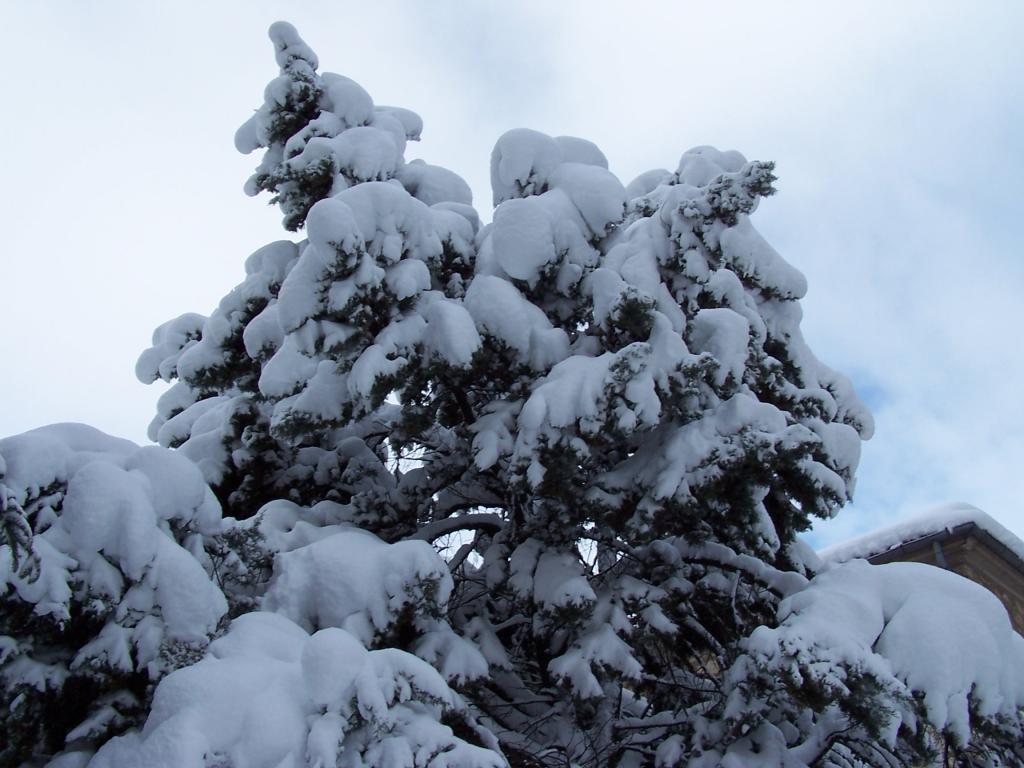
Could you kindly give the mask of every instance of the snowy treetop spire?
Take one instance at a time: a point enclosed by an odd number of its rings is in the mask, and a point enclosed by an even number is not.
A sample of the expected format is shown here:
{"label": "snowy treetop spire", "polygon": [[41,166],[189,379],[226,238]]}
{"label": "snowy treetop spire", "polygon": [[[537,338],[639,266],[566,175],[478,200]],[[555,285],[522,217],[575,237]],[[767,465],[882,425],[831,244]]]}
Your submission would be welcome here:
{"label": "snowy treetop spire", "polygon": [[315,71],[319,66],[318,58],[311,48],[302,39],[293,25],[284,21],[274,22],[269,28],[268,35],[275,47],[275,55],[277,63],[283,71],[290,67],[295,65],[296,59],[308,65],[310,71]]}
{"label": "snowy treetop spire", "polygon": [[269,190],[283,211],[285,228],[298,230],[315,201],[361,182],[396,178],[405,165],[404,156],[406,140],[418,140],[423,124],[418,115],[403,108],[375,106],[369,94],[351,79],[331,73],[318,74],[318,58],[290,23],[278,22],[272,25],[269,32],[281,74],[266,86],[264,104],[236,131],[235,148],[246,154],[260,148],[266,149],[263,159],[246,184],[247,195]]}
{"label": "snowy treetop spire", "polygon": [[[382,373],[400,374],[402,356],[414,345],[453,350],[442,329],[469,322],[460,306],[443,304],[438,288],[460,295],[472,272],[474,240],[479,223],[468,184],[455,173],[419,160],[404,162],[405,142],[418,139],[423,123],[411,110],[376,105],[363,87],[341,75],[317,72],[317,58],[291,25],[281,21],[269,30],[281,74],[266,86],[264,103],[235,135],[239,151],[266,150],[247,191],[272,191],[288,229],[306,228],[308,241],[271,243],[248,257],[245,278],[208,317],[188,313],[157,328],[151,348],[140,357],[136,374],[144,381],[178,381],[160,400],[149,436],[167,447],[177,448],[199,464],[229,513],[248,518],[265,502],[285,493],[295,501],[344,500],[348,492],[338,478],[352,458],[339,447],[346,439],[330,433],[352,412],[367,413],[380,394],[371,392]],[[435,309],[410,316],[409,311],[424,293]],[[369,448],[366,453],[380,466],[380,458]],[[420,321],[433,318],[430,332]]]}

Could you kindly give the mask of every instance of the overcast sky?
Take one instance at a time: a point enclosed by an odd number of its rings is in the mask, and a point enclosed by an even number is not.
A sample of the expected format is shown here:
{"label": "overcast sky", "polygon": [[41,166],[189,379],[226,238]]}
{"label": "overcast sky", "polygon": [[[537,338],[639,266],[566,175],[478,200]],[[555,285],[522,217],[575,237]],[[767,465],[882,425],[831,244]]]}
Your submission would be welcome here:
{"label": "overcast sky", "polygon": [[246,198],[240,188],[257,160],[234,152],[233,131],[262,101],[262,88],[277,73],[265,28],[279,17],[293,22],[320,57],[321,69],[351,76],[380,103],[409,107],[425,118],[424,140],[406,153],[456,170],[471,183],[478,208],[489,218],[488,158],[494,141],[505,129],[522,126],[588,138],[600,145],[623,182],[654,166],[674,169],[683,150],[704,143],[777,162],[778,194],[760,206],[753,223],[810,280],[803,329],[818,357],[850,376],[876,415],[876,437],[865,443],[855,503],[815,533],[815,544],[828,544],[951,501],[973,502],[1024,537],[1024,365],[1020,311],[1024,285],[1024,3],[729,3],[513,2],[175,2],[12,2],[0,3],[4,66],[0,219],[3,234],[0,309],[0,436],[58,421],[81,421],[141,442],[162,386],[144,386],[133,378],[134,363],[156,324],[187,311],[208,313],[241,276],[244,257],[284,233],[265,198]]}

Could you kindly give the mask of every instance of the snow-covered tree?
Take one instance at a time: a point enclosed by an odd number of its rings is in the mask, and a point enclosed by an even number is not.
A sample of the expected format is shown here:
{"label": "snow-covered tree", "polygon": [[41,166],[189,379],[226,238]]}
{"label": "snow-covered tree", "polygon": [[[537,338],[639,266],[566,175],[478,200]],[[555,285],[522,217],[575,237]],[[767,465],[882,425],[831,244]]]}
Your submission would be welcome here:
{"label": "snow-covered tree", "polygon": [[724,676],[725,707],[713,721],[700,720],[694,745],[699,756],[688,762],[680,743],[669,741],[661,747],[661,764],[703,766],[736,765],[915,766],[1016,766],[1024,762],[1024,731],[1021,714],[1024,702],[1024,639],[1012,630],[1005,608],[990,591],[951,572],[918,563],[894,563],[878,567],[857,560],[826,571],[792,593],[779,606],[777,626],[761,626],[739,643],[743,652]]}
{"label": "snow-covered tree", "polygon": [[[406,110],[379,106],[351,79],[317,71],[317,58],[292,27],[279,22],[270,29],[281,74],[267,86],[265,103],[235,136],[240,151],[266,150],[247,192],[271,191],[289,230],[305,229],[306,240],[271,243],[248,258],[245,278],[208,318],[189,313],[160,326],[136,370],[143,380],[177,381],[161,399],[151,436],[196,463],[230,515],[196,553],[224,590],[234,622],[197,665],[171,673],[157,688],[147,724],[104,744],[92,759],[95,766],[560,766],[779,768],[1019,764],[1024,650],[995,600],[954,577],[919,567],[823,566],[798,538],[816,518],[832,517],[852,494],[861,440],[870,437],[872,421],[847,380],[818,361],[799,332],[805,279],[758,234],[749,218],[775,181],[773,165],[703,146],[685,153],[675,170],[652,170],[624,187],[589,141],[519,129],[500,137],[491,158],[494,219],[481,228],[466,184],[450,171],[404,158],[406,141],[419,138],[421,120]],[[29,496],[3,491],[7,580],[33,585],[42,532]],[[943,674],[918,656],[913,627],[922,626],[930,659],[958,659],[956,674]]]}
{"label": "snow-covered tree", "polygon": [[154,446],[140,447],[81,425],[56,425],[0,440],[0,490],[8,512],[19,511],[18,535],[0,546],[0,765],[16,765],[69,748],[86,750],[145,720],[152,684],[168,671],[197,660],[227,607],[225,598],[206,571],[205,539],[220,532],[221,509],[195,466],[184,457]]}
{"label": "snow-covered tree", "polygon": [[94,768],[205,768],[210,765],[288,767],[304,765],[352,768],[397,768],[401,766],[447,766],[451,768],[501,768],[506,764],[491,736],[475,724],[463,700],[452,692],[435,669],[415,656],[392,649],[368,650],[350,633],[338,628],[326,628],[310,635],[287,619],[273,613],[253,612],[235,620],[229,633],[212,643],[209,656],[195,665],[170,674],[158,688],[146,729],[109,741],[89,764]]}
{"label": "snow-covered tree", "polygon": [[[475,503],[503,509],[500,531],[479,541],[482,567],[463,571],[482,596],[464,608],[466,631],[483,632],[507,659],[507,668],[477,701],[515,753],[594,765],[653,760],[659,743],[674,736],[693,742],[697,719],[683,714],[695,708],[713,708],[721,677],[739,652],[738,640],[773,619],[785,580],[805,572],[794,538],[816,516],[829,516],[849,495],[861,437],[870,434],[870,419],[844,379],[820,364],[803,343],[798,326],[804,281],[753,229],[748,218],[760,196],[771,192],[772,166],[703,147],[685,154],[677,171],[648,173],[626,190],[605,167],[603,156],[587,143],[516,130],[501,138],[492,157],[495,220],[480,234],[475,276],[463,301],[479,332],[480,362],[459,376],[471,416],[451,427],[470,459],[462,480],[487,489]],[[558,715],[531,731],[538,701]],[[442,461],[426,461],[426,474],[448,470]]]}
{"label": "snow-covered tree", "polygon": [[[269,504],[257,516],[237,525],[253,530],[255,546],[274,555],[271,577],[258,610],[248,612],[234,620],[227,634],[213,642],[205,660],[171,675],[158,687],[145,728],[107,743],[90,764],[96,768],[203,768],[210,765],[276,766],[450,766],[454,768],[499,768],[506,765],[495,738],[451,685],[477,683],[486,673],[487,663],[471,644],[454,633],[445,618],[453,581],[446,564],[425,541],[386,542],[344,521],[345,509],[329,501],[307,509],[282,501]],[[229,591],[244,583],[227,578]]]}
{"label": "snow-covered tree", "polygon": [[264,147],[264,158],[246,186],[246,192],[273,191],[290,230],[304,226],[315,203],[331,197],[309,225],[310,241],[278,241],[258,250],[246,260],[246,277],[208,318],[190,313],[165,323],[154,332],[153,346],[140,357],[135,373],[143,381],[177,381],[161,398],[149,436],[164,446],[175,447],[199,464],[228,513],[245,518],[267,501],[282,497],[304,504],[326,499],[346,500],[367,471],[380,479],[386,474],[377,458],[389,428],[361,407],[362,422],[342,417],[339,396],[321,397],[317,392],[330,382],[331,371],[317,366],[326,359],[341,369],[382,330],[398,319],[432,277],[422,260],[431,259],[434,275],[453,285],[472,268],[468,260],[476,222],[468,186],[454,173],[420,161],[404,162],[406,141],[419,139],[421,118],[406,109],[378,106],[358,84],[340,75],[316,73],[317,59],[288,23],[276,23],[269,30],[282,74],[267,86],[264,105],[237,131],[236,146],[245,153]]}

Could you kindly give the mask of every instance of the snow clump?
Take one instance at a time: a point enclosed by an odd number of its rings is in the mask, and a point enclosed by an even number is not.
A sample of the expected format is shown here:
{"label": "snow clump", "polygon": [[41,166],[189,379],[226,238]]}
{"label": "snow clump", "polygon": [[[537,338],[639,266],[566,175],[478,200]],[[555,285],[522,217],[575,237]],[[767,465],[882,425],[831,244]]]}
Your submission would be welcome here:
{"label": "snow clump", "polygon": [[94,756],[89,768],[206,768],[214,764],[254,768],[292,768],[336,766],[346,768],[506,768],[495,738],[474,720],[464,702],[431,666],[411,654],[396,649],[368,650],[355,636],[339,628],[326,628],[311,634],[281,615],[254,611],[235,620],[227,634],[212,643],[206,659],[169,675],[156,690],[151,714],[143,730],[111,740]]}
{"label": "snow clump", "polygon": [[[0,755],[23,746],[12,742],[36,738],[39,748],[59,749],[66,741],[100,741],[134,722],[145,710],[146,685],[201,650],[227,610],[226,598],[207,573],[204,539],[220,531],[221,509],[197,468],[185,457],[155,446],[141,447],[80,424],[57,424],[0,440],[0,496],[7,512],[17,511],[29,536],[0,545],[0,725],[16,720],[18,739],[0,747]],[[63,701],[60,719],[51,712],[53,697]]]}

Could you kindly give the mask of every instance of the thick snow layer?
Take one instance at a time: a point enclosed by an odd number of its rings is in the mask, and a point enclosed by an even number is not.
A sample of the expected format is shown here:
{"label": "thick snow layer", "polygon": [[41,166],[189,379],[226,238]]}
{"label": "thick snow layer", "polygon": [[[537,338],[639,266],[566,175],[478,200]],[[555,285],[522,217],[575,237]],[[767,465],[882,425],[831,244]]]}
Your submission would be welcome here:
{"label": "thick snow layer", "polygon": [[[296,262],[303,247],[289,241],[277,241],[258,249],[246,259],[244,280],[228,293],[209,317],[184,316],[161,326],[154,335],[154,345],[140,356],[136,371],[140,379],[147,382],[158,376],[166,380],[179,379],[158,401],[157,414],[149,426],[149,438],[166,447],[176,447],[200,465],[208,482],[219,482],[224,475],[226,454],[222,439],[233,431],[226,420],[217,420],[231,413],[236,393],[210,395],[211,381],[223,385],[225,378],[243,378],[251,371],[259,373],[255,361],[269,359],[284,341],[276,299],[278,288]],[[239,348],[239,336],[244,346],[244,355]]]}
{"label": "thick snow layer", "polygon": [[466,293],[465,306],[481,330],[516,350],[523,362],[529,362],[539,369],[550,366],[567,356],[569,349],[568,337],[562,329],[554,328],[541,309],[524,297],[511,283],[496,276],[478,275],[473,281]]}
{"label": "thick snow layer", "polygon": [[727,308],[707,308],[697,312],[691,323],[690,346],[693,352],[711,354],[719,364],[716,376],[717,384],[722,385],[729,376],[735,381],[740,381],[747,362],[750,327],[748,321],[740,314]]}
{"label": "thick snow layer", "polygon": [[[370,95],[354,80],[331,72],[318,74],[316,57],[289,24],[272,27],[271,34],[281,72],[265,89],[263,105],[239,129],[234,140],[239,151],[246,153],[266,147],[262,161],[246,184],[246,193],[273,192],[285,216],[286,228],[299,229],[314,203],[370,181],[392,181],[406,188],[412,196],[430,205],[442,202],[471,204],[471,192],[464,180],[448,170],[417,161],[405,163],[406,142],[419,139],[423,125],[420,116],[405,108],[375,105]],[[577,148],[577,154],[586,155],[584,148]],[[367,241],[374,239],[364,232]]]}
{"label": "thick snow layer", "polygon": [[369,644],[380,634],[387,632],[401,617],[404,608],[414,606],[426,615],[441,615],[452,589],[452,581],[446,565],[427,542],[419,541],[404,541],[389,545],[369,533],[353,526],[297,549],[279,554],[275,560],[273,578],[263,603],[264,609],[278,612],[310,630],[326,627],[342,627]]}
{"label": "thick snow layer", "polygon": [[590,141],[582,138],[569,136],[558,136],[553,138],[561,150],[563,162],[578,163],[596,166],[608,170],[609,165],[606,157],[597,145]]}
{"label": "thick snow layer", "polygon": [[625,192],[620,182],[609,172],[607,159],[596,145],[584,139],[566,136],[552,137],[530,129],[521,128],[507,131],[496,141],[491,160],[491,180],[495,206],[510,199],[541,195],[553,186],[565,188],[595,232],[602,233],[607,222],[620,218],[625,201]]}
{"label": "thick snow layer", "polygon": [[292,394],[316,373],[318,364],[316,359],[304,354],[300,347],[301,341],[296,335],[288,335],[284,340],[280,347],[262,369],[258,385],[261,392],[268,397],[279,398]]}
{"label": "thick snow layer", "polygon": [[350,183],[355,183],[388,179],[394,176],[401,162],[401,147],[397,146],[393,134],[386,130],[368,126],[357,126],[344,131],[334,138],[315,137],[309,140],[302,154],[288,161],[288,167],[295,172],[301,173],[311,166],[326,160]]}
{"label": "thick snow layer", "polygon": [[[774,669],[792,679],[824,686],[832,696],[841,697],[848,683],[847,674],[862,673],[876,677],[884,688],[922,696],[926,718],[932,727],[950,732],[960,744],[969,743],[972,717],[1015,719],[1024,705],[1024,640],[1014,632],[1004,607],[988,590],[951,572],[923,564],[897,563],[875,566],[859,560],[835,567],[815,577],[805,589],[784,600],[779,609],[779,628],[759,627],[746,642],[746,649],[760,668]],[[887,733],[894,734],[900,718],[911,718],[908,712],[893,711]]]}
{"label": "thick snow layer", "polygon": [[[388,645],[395,635],[416,634],[412,651],[439,671],[450,682],[464,684],[486,678],[490,668],[480,649],[471,641],[457,635],[443,618],[452,587],[448,567],[426,540],[404,540],[391,546],[351,523],[356,511],[351,506],[325,501],[307,509],[283,500],[267,503],[254,518],[229,524],[236,532],[255,536],[261,550],[275,559],[274,571],[264,592],[262,607],[287,616],[311,631],[329,626],[343,628],[368,646]],[[371,476],[379,461],[360,439],[350,437],[337,451],[348,458],[348,470]]]}
{"label": "thick snow layer", "polygon": [[[200,641],[212,630],[226,610],[225,598],[207,575],[199,561],[173,537],[170,526],[204,535],[219,531],[220,508],[197,468],[187,458],[155,446],[140,447],[79,424],[57,424],[0,440],[0,456],[6,469],[0,481],[10,495],[37,520],[32,546],[38,560],[39,578],[34,580],[15,571],[9,545],[0,546],[0,583],[34,606],[35,613],[62,621],[70,617],[71,603],[87,595],[102,596],[123,607],[112,615],[107,626],[122,625],[137,645],[149,629],[124,613],[139,607],[158,617],[167,640]],[[143,666],[154,659],[151,655],[138,661]]]}
{"label": "thick snow layer", "polygon": [[720,240],[723,256],[732,266],[738,274],[749,279],[757,285],[785,298],[798,299],[803,297],[807,290],[806,278],[800,272],[785,261],[752,226],[746,216],[741,216],[735,225],[721,232]]}
{"label": "thick snow layer", "polygon": [[743,451],[744,447],[738,440],[730,439],[739,436],[752,441],[758,437],[767,445],[787,432],[785,415],[772,405],[760,402],[747,394],[739,394],[721,404],[717,409],[701,419],[679,427],[672,431],[664,447],[654,456],[646,455],[646,449],[636,457],[638,470],[650,479],[654,500],[671,498],[674,494],[686,499],[691,488],[720,471],[712,459],[723,463]]}
{"label": "thick snow layer", "polygon": [[462,304],[445,299],[440,299],[430,303],[424,311],[424,318],[427,322],[427,328],[424,334],[423,341],[427,351],[454,366],[468,367],[482,342],[472,317]]}
{"label": "thick snow layer", "polygon": [[499,138],[495,145],[491,159],[491,181],[495,206],[505,200],[540,193],[546,190],[549,175],[563,160],[562,148],[553,138],[534,130],[522,128],[508,131]]}
{"label": "thick snow layer", "polygon": [[238,151],[247,154],[269,144],[268,136],[274,109],[287,101],[291,94],[292,78],[297,78],[300,82],[312,80],[319,63],[315,53],[301,38],[294,27],[286,22],[277,22],[270,26],[269,36],[274,46],[276,59],[282,75],[269,83],[265,91],[265,104],[239,128],[235,135],[234,143]]}
{"label": "thick snow layer", "polygon": [[551,188],[563,190],[569,197],[589,229],[589,234],[593,237],[602,238],[612,225],[622,220],[627,200],[625,190],[617,178],[607,170],[601,166],[571,162],[563,162],[550,175]]}
{"label": "thick snow layer", "polygon": [[[295,550],[345,529],[341,526],[351,522],[351,512],[350,507],[326,500],[306,509],[286,500],[275,500],[264,505],[254,517],[242,521],[226,520],[228,527],[255,533],[263,548],[269,553],[281,553]],[[359,445],[364,453],[369,451],[361,441],[354,440],[350,442]],[[358,455],[358,451],[351,451],[351,455]]]}
{"label": "thick snow layer", "polygon": [[440,253],[440,243],[433,226],[433,221],[427,205],[413,197],[399,185],[392,183],[369,183],[356,186],[339,194],[336,199],[349,205],[355,218],[355,223],[369,253],[385,263],[395,263],[405,255],[427,261]]}
{"label": "thick snow layer", "polygon": [[282,333],[271,296],[275,287],[280,285],[297,260],[299,251],[296,245],[288,241],[280,241],[264,246],[246,259],[246,279],[223,298],[203,326],[202,339],[181,352],[177,367],[177,375],[185,381],[196,381],[207,371],[223,366],[225,350],[230,348],[242,325],[252,313],[252,306],[267,303],[258,322],[254,317],[245,327],[243,338],[247,350],[254,357],[275,349],[282,343]]}
{"label": "thick snow layer", "polygon": [[347,127],[356,127],[364,125],[371,120],[374,108],[372,98],[359,84],[347,77],[332,73],[325,73],[321,78],[324,95],[321,107],[328,112],[340,117]]}
{"label": "thick snow layer", "polygon": [[[399,303],[411,304],[432,285],[428,263],[435,263],[443,253],[441,230],[448,237],[461,228],[463,241],[472,239],[471,223],[456,212],[446,212],[457,224],[413,196],[397,182],[362,183],[314,204],[306,220],[310,242],[284,280],[273,311],[285,336],[260,372],[259,385],[262,394],[277,401],[274,406],[273,425],[283,425],[291,421],[331,422],[340,418],[343,404],[354,403],[358,409],[369,403],[380,378],[398,375],[416,345],[425,340],[427,352],[452,356],[451,363],[464,367],[477,347],[476,332],[464,311],[457,305],[436,308],[430,318],[398,308]],[[374,344],[355,350],[350,359],[341,362],[332,355],[354,335],[376,324]],[[392,322],[387,323],[389,310],[381,308],[382,297],[393,306]]]}
{"label": "thick snow layer", "polygon": [[153,346],[144,351],[137,362],[135,372],[138,379],[144,383],[151,383],[159,379],[169,382],[178,375],[177,364],[181,354],[199,341],[206,318],[195,313],[187,313],[162,324],[153,332],[152,340]]}
{"label": "thick snow layer", "polygon": [[294,59],[300,59],[306,61],[315,69],[318,65],[318,60],[316,55],[310,47],[302,40],[294,26],[287,22],[277,21],[270,25],[268,34],[275,48],[275,55],[278,66],[283,68],[291,64]]}
{"label": "thick snow layer", "polygon": [[[139,447],[80,424],[57,424],[0,440],[0,511],[6,529],[15,514],[16,536],[0,535],[0,627],[13,635],[0,634],[0,701],[3,705],[3,733],[14,717],[30,733],[48,733],[48,739],[88,746],[130,725],[134,708],[145,703],[139,693],[140,681],[153,681],[203,647],[227,610],[226,599],[208,573],[204,539],[220,531],[221,509],[196,466],[183,456],[156,446]],[[73,700],[68,716],[55,723],[49,701]],[[84,762],[69,754],[55,764],[81,766]]]}
{"label": "thick snow layer", "polygon": [[662,184],[668,183],[674,179],[674,174],[666,169],[652,169],[641,174],[631,181],[626,187],[627,196],[631,200],[635,200],[644,196],[653,191]]}
{"label": "thick snow layer", "polygon": [[421,160],[413,160],[399,169],[397,177],[409,193],[426,204],[432,206],[438,203],[449,202],[467,205],[472,205],[472,193],[467,183],[455,173],[443,167],[428,164]]}
{"label": "thick snow layer", "polygon": [[424,262],[414,259],[405,259],[388,267],[385,272],[385,284],[397,300],[401,301],[415,296],[430,287],[431,283],[430,273]]}
{"label": "thick snow layer", "polygon": [[557,140],[534,131],[520,129],[504,134],[497,143],[492,158],[492,179],[497,207],[492,226],[482,233],[476,273],[503,275],[527,283],[532,289],[542,282],[552,281],[556,290],[567,297],[588,268],[595,267],[599,257],[595,244],[605,238],[623,219],[628,204],[625,189],[615,176],[608,171],[605,159],[594,145],[581,139],[562,137]]}
{"label": "thick snow layer", "polygon": [[159,426],[156,436],[157,441],[162,447],[178,446],[178,451],[198,466],[207,482],[216,483],[220,481],[224,472],[227,449],[224,442],[225,433],[229,426],[228,416],[236,399],[226,396],[218,396],[201,400],[188,407]]}
{"label": "thick snow layer", "polygon": [[607,695],[594,672],[595,668],[603,671],[614,670],[624,678],[640,681],[644,670],[634,656],[629,645],[615,633],[609,624],[602,624],[584,633],[569,650],[549,663],[549,670],[555,677],[569,682],[575,695],[585,699],[601,699]]}
{"label": "thick snow layer", "polygon": [[377,105],[374,110],[379,113],[385,113],[395,118],[404,128],[406,139],[410,141],[416,141],[420,139],[423,127],[423,122],[421,117],[416,113],[406,108],[389,106]]}
{"label": "thick snow layer", "polygon": [[722,151],[714,147],[705,145],[689,149],[681,156],[676,174],[681,183],[692,186],[703,186],[707,185],[724,172],[738,172],[746,162],[745,157],[739,152],[734,150]]}
{"label": "thick snow layer", "polygon": [[592,435],[614,429],[627,434],[657,426],[662,408],[661,397],[667,384],[667,377],[688,355],[685,345],[664,316],[655,313],[654,325],[649,342],[635,342],[616,352],[608,352],[596,357],[573,355],[555,364],[546,377],[537,384],[518,417],[518,432],[515,442],[515,455],[528,466],[528,477],[535,486],[543,479],[546,469],[533,455],[537,445],[544,440],[555,442],[558,430],[573,428],[585,435]]}
{"label": "thick snow layer", "polygon": [[578,608],[596,602],[596,596],[583,573],[583,569],[578,557],[574,557],[565,552],[545,551],[542,542],[531,538],[519,545],[509,558],[510,585],[523,597],[532,600],[542,610],[556,613],[567,608]]}
{"label": "thick snow layer", "polygon": [[494,253],[498,263],[507,275],[515,279],[526,281],[534,285],[540,277],[540,272],[555,261],[557,255],[554,243],[554,231],[552,222],[544,205],[538,197],[507,200],[495,210],[492,233]]}
{"label": "thick snow layer", "polygon": [[[399,768],[503,768],[507,762],[497,750],[493,736],[472,722],[461,699],[431,666],[411,654],[391,649],[368,651],[356,637],[338,628],[326,628],[311,635],[281,615],[256,611],[236,619],[227,634],[211,644],[207,657],[198,663],[170,674],[157,687],[150,716],[141,732],[130,732],[105,744],[88,765],[92,768],[206,768],[212,765],[231,765],[240,768]],[[449,715],[463,716],[469,722],[461,738],[440,720]]]}
{"label": "thick snow layer", "polygon": [[306,221],[310,242],[280,288],[277,313],[283,330],[288,333],[298,330],[308,320],[328,311],[341,312],[357,294],[385,283],[399,299],[404,299],[429,286],[429,276],[422,265],[412,264],[387,273],[384,267],[397,267],[406,257],[422,261],[435,259],[443,249],[434,225],[435,219],[431,209],[398,186],[386,183],[367,183],[356,186],[313,206]]}
{"label": "thick snow layer", "polygon": [[921,538],[945,531],[950,531],[962,525],[972,523],[1005,546],[1024,562],[1024,542],[984,512],[968,504],[955,503],[938,507],[923,515],[862,536],[847,542],[821,550],[818,554],[826,561],[840,563],[859,558],[867,559]]}

